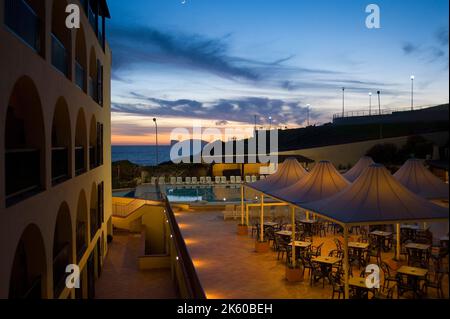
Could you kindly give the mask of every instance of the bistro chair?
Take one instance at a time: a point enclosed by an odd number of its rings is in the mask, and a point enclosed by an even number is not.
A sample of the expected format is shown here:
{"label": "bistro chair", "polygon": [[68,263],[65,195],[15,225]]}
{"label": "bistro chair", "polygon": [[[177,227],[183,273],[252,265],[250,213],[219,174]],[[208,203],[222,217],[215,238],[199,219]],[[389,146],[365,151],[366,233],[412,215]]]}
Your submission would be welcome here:
{"label": "bistro chair", "polygon": [[432,276],[428,276],[424,285],[424,290],[425,294],[428,294],[428,288],[431,288],[436,290],[438,298],[442,299],[445,298],[443,289],[442,284],[445,274],[444,272],[438,272],[434,273],[433,278],[429,278]]}
{"label": "bistro chair", "polygon": [[395,288],[396,288],[395,285],[391,287],[385,292],[379,289],[376,290],[372,298],[373,299],[393,299]]}
{"label": "bistro chair", "polygon": [[335,296],[337,293],[337,299],[341,299],[341,294],[343,298],[345,295],[345,288],[343,284],[341,282],[339,275],[330,275],[329,278],[329,280],[332,286],[332,298],[333,300]]}
{"label": "bistro chair", "polygon": [[310,252],[311,256],[317,257],[321,256],[321,250],[324,244],[323,242],[321,245],[320,243],[320,245],[316,247],[317,246],[311,246]]}
{"label": "bistro chair", "polygon": [[383,285],[382,290],[385,291],[387,287],[389,290],[390,286],[390,282],[394,282],[394,286],[397,281],[397,278],[395,274],[394,275],[394,271],[386,262],[382,262],[380,265],[380,267],[383,273]]}

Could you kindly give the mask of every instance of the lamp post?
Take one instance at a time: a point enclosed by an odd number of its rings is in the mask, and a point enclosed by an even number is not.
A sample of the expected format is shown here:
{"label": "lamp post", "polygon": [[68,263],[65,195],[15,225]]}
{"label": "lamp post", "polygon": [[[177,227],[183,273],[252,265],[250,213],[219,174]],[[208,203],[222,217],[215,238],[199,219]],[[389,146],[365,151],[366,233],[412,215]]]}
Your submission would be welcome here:
{"label": "lamp post", "polygon": [[371,115],[372,101],[372,92],[369,92],[369,116]]}
{"label": "lamp post", "polygon": [[309,128],[310,124],[310,104],[307,104],[307,125]]}
{"label": "lamp post", "polygon": [[345,87],[343,87],[342,90],[342,117],[346,116],[345,115]]}
{"label": "lamp post", "polygon": [[381,102],[380,97],[381,91],[377,91],[378,99],[379,113],[380,116],[381,114]]}
{"label": "lamp post", "polygon": [[411,111],[415,110],[414,109],[414,84],[415,76],[413,75],[412,74],[410,78],[411,80]]}
{"label": "lamp post", "polygon": [[159,149],[158,144],[158,128],[157,119],[155,118],[153,118],[153,122],[155,123],[156,133],[155,140],[156,138],[156,165],[157,167],[159,165],[158,150],[159,152],[158,147]]}
{"label": "lamp post", "polygon": [[269,116],[269,130],[271,130],[272,126],[272,118],[273,117]]}

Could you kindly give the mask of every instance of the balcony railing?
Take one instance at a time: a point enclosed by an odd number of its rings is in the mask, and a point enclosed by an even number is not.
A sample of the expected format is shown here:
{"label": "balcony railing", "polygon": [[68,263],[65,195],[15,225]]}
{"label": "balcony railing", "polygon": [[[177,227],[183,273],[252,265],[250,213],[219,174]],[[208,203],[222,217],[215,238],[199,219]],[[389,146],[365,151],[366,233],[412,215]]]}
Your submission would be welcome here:
{"label": "balcony railing", "polygon": [[77,221],[76,230],[76,242],[77,258],[77,262],[81,262],[80,261],[84,254],[87,248],[86,237],[86,223],[81,221]]}
{"label": "balcony railing", "polygon": [[8,27],[27,44],[36,51],[39,52],[41,48],[40,42],[40,22],[39,18],[32,8],[23,0],[5,0],[5,22]]}
{"label": "balcony railing", "polygon": [[84,90],[85,88],[85,70],[76,60],[75,67],[75,78],[76,84],[80,89]]}
{"label": "balcony railing", "polygon": [[98,90],[97,85],[97,81],[95,80],[91,77],[89,77],[89,89],[88,93],[90,97],[91,96],[93,100],[97,102],[98,100],[98,96],[97,92]]}
{"label": "balcony railing", "polygon": [[63,43],[52,33],[51,37],[52,41],[52,51],[51,55],[52,61],[52,65],[67,77],[68,75],[68,57],[66,48],[65,48]]}
{"label": "balcony railing", "polygon": [[54,257],[53,262],[53,272],[54,292],[55,299],[59,296],[63,290],[65,286],[66,270],[67,265],[70,263],[70,243],[64,243]]}
{"label": "balcony railing", "polygon": [[60,183],[68,179],[69,177],[68,157],[69,155],[68,148],[62,147],[53,147],[52,150],[52,181],[53,185]]}
{"label": "balcony railing", "polygon": [[86,171],[85,160],[85,151],[84,147],[76,147],[75,150],[75,173],[77,176],[82,174]]}
{"label": "balcony railing", "polygon": [[40,151],[35,149],[18,149],[12,150],[10,149],[5,151],[5,176],[6,178],[5,182],[7,206],[16,201],[32,195],[41,189],[41,176],[40,165],[41,167]]}

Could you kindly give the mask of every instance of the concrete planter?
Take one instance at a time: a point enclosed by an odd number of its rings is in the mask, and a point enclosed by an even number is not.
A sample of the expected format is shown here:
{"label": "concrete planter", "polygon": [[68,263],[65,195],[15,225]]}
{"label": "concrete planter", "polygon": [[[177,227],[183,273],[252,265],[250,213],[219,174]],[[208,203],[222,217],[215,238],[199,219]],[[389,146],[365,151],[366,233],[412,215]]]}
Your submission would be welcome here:
{"label": "concrete planter", "polygon": [[238,225],[237,230],[237,234],[240,236],[247,236],[248,234],[248,226],[246,225]]}
{"label": "concrete planter", "polygon": [[294,268],[288,266],[287,265],[285,274],[287,282],[299,282],[303,281],[304,277],[302,269],[298,267]]}
{"label": "concrete planter", "polygon": [[267,241],[262,242],[258,241],[256,241],[255,244],[255,251],[258,253],[267,253],[270,249],[269,242]]}

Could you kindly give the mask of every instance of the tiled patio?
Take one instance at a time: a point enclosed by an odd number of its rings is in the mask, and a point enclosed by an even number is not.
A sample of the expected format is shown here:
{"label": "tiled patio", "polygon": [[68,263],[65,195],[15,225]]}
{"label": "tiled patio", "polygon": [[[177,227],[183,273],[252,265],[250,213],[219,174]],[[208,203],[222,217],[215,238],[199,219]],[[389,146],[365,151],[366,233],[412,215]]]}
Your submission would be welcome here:
{"label": "tiled patio", "polygon": [[172,282],[170,269],[162,270],[143,271],[138,269],[138,258],[140,242],[140,235],[131,234],[126,232],[115,232],[113,241],[110,245],[108,254],[103,268],[102,275],[96,283],[96,299],[167,299],[176,298],[174,287]]}
{"label": "tiled patio", "polygon": [[[221,212],[182,212],[176,214],[177,220],[200,279],[202,285],[209,298],[237,298],[248,299],[252,298],[263,299],[269,298],[298,299],[330,299],[332,290],[328,283],[323,289],[321,282],[311,287],[308,279],[300,283],[288,283],[285,279],[285,262],[277,260],[276,253],[272,251],[262,254],[254,253],[254,238],[236,235],[236,221],[224,221]],[[324,242],[322,255],[328,255],[329,251],[336,248],[332,236],[322,238],[314,237],[314,246]],[[387,262],[394,267],[399,267],[392,259],[392,253],[383,254],[383,260]],[[444,277],[444,293],[448,298],[448,277]],[[354,268],[354,275],[359,276],[360,270]],[[430,297],[435,296],[434,292],[430,291]]]}

